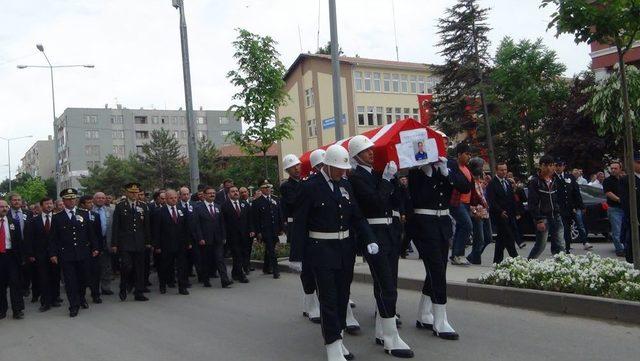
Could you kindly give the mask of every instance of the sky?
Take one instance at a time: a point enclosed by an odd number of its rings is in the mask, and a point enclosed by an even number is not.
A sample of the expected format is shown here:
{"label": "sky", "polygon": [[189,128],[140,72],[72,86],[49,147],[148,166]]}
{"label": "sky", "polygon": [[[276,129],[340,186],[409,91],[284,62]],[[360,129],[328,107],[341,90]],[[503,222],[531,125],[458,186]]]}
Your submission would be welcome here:
{"label": "sky", "polygon": [[[53,65],[94,64],[95,69],[79,68],[57,69],[54,74],[57,116],[69,107],[113,107],[117,102],[128,108],[176,109],[184,106],[178,11],[171,6],[171,0],[22,0],[3,1],[0,22],[0,137],[33,136],[11,142],[11,166],[13,175],[23,154],[37,140],[53,134],[51,86],[48,70],[35,68],[17,69],[17,64],[46,65],[46,61],[35,45],[42,44]],[[227,110],[235,91],[225,76],[235,66],[232,43],[237,35],[237,27],[277,39],[282,62],[288,67],[300,52],[315,51],[318,43],[325,44],[329,39],[328,0],[185,0],[188,31],[194,108]],[[455,0],[337,0],[339,43],[346,55],[395,60],[394,9],[400,61],[441,64],[437,46],[436,24],[438,19]],[[567,66],[566,76],[570,76],[586,69],[590,62],[588,45],[575,45],[573,37],[566,35],[555,38],[555,31],[546,31],[551,9],[539,9],[540,0],[480,0],[481,6],[490,8],[488,23],[492,29],[489,34],[492,55],[504,36],[520,40],[542,38],[545,45],[557,52],[558,60]],[[8,176],[6,144],[0,143],[0,180]]]}

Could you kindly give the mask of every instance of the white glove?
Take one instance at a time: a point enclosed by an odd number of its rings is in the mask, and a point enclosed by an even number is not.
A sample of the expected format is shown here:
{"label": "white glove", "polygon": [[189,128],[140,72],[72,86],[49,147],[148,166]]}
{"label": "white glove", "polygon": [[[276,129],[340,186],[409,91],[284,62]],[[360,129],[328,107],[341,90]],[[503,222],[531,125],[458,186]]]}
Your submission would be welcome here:
{"label": "white glove", "polygon": [[419,168],[424,172],[427,177],[431,177],[433,173],[433,169],[432,165],[428,164],[423,166]]}
{"label": "white glove", "polygon": [[449,173],[449,169],[447,167],[447,163],[448,161],[446,157],[439,157],[439,162],[435,163],[435,165],[440,171],[442,175],[446,177]]}
{"label": "white glove", "polygon": [[396,161],[390,161],[385,167],[384,171],[383,172],[382,178],[388,181],[391,181],[394,177],[398,171],[398,168],[395,162]]}
{"label": "white glove", "polygon": [[367,245],[367,250],[370,255],[374,255],[378,253],[379,252],[379,248],[377,244],[375,243],[371,243]]}
{"label": "white glove", "polygon": [[302,262],[289,262],[289,267],[292,271],[297,272],[302,272]]}

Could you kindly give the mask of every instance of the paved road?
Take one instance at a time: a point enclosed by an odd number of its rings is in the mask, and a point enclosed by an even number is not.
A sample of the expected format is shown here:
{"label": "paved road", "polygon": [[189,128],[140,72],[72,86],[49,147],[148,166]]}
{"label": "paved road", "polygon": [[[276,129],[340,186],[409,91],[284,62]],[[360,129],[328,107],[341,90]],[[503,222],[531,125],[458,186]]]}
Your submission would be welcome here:
{"label": "paved road", "polygon": [[[247,285],[236,284],[230,289],[194,287],[190,296],[151,294],[151,301],[146,303],[127,301],[124,305],[111,295],[103,305],[93,305],[74,319],[68,318],[65,307],[41,314],[29,303],[25,319],[20,321],[10,319],[0,320],[0,361],[76,360],[107,361],[174,361],[178,360],[201,361],[261,361],[326,360],[318,326],[300,316],[300,285],[296,275],[284,274],[279,281],[260,275],[251,276],[251,283]],[[414,349],[417,360],[536,360],[638,360],[640,352],[640,329],[636,326],[515,309],[451,299],[449,306],[451,320],[461,334],[461,341],[445,341],[412,327],[418,292],[400,291],[399,311],[405,320],[401,335]],[[354,283],[351,297],[359,303],[355,310],[364,330],[360,336],[347,336],[345,343],[359,360],[390,360],[373,341],[373,304],[370,285]]]}

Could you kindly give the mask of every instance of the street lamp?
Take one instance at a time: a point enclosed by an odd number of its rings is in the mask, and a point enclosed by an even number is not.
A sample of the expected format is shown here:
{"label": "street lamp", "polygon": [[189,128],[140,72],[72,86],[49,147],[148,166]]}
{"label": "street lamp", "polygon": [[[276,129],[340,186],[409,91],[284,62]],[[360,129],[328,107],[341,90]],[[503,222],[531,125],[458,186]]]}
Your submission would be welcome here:
{"label": "street lamp", "polygon": [[12,190],[11,177],[12,177],[11,172],[11,162],[10,143],[11,141],[21,139],[28,138],[32,138],[32,135],[26,135],[28,136],[23,136],[10,138],[0,137],[0,139],[4,140],[7,142],[8,160],[8,164],[7,164],[9,171],[9,192],[13,191]]}

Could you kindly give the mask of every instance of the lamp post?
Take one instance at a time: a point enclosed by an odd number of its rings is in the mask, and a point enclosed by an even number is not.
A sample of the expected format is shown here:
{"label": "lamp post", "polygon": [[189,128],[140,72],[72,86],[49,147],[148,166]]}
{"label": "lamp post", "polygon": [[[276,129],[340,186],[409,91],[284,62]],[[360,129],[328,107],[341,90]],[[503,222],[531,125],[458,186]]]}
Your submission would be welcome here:
{"label": "lamp post", "polygon": [[8,162],[7,167],[8,165],[9,175],[9,192],[13,191],[12,190],[12,188],[11,177],[12,177],[11,172],[11,160],[10,145],[11,141],[21,139],[27,138],[31,138],[33,136],[31,135],[26,135],[28,136],[23,136],[10,138],[0,137],[0,139],[4,140],[7,142]]}

